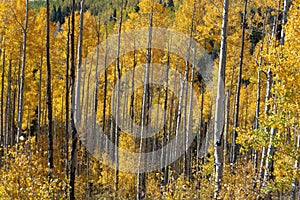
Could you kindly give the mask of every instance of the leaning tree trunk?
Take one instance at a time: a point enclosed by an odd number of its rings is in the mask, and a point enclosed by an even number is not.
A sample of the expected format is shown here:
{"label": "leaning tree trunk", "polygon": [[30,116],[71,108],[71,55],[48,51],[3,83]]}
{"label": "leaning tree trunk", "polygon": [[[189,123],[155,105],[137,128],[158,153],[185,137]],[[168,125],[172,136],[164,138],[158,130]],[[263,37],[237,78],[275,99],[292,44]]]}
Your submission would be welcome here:
{"label": "leaning tree trunk", "polygon": [[228,14],[229,0],[224,0],[223,10],[222,31],[222,37],[220,51],[220,56],[218,76],[218,84],[216,102],[215,116],[214,129],[214,153],[215,175],[215,183],[214,198],[218,198],[221,187],[221,183],[223,174],[223,149],[222,144],[223,144],[222,140],[224,121],[224,106],[225,96],[224,89],[225,77],[226,55],[227,34]]}
{"label": "leaning tree trunk", "polygon": [[18,96],[19,96],[18,114],[18,118],[17,123],[18,121],[17,134],[17,143],[19,143],[19,139],[21,135],[22,131],[22,124],[23,114],[24,90],[25,74],[26,56],[27,38],[28,19],[29,5],[29,0],[26,0],[26,6],[25,23],[23,28],[23,42],[22,55],[22,59],[21,74],[19,86],[19,92]]}

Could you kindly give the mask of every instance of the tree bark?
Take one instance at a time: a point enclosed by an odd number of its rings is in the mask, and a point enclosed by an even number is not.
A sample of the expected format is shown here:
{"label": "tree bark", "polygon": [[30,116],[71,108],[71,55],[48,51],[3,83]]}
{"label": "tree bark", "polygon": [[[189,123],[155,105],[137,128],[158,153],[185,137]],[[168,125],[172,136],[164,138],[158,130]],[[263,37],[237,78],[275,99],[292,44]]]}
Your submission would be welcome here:
{"label": "tree bark", "polygon": [[280,45],[284,45],[284,39],[285,35],[284,31],[284,27],[287,21],[287,14],[289,7],[289,1],[291,0],[284,0],[283,16],[282,17],[282,26],[280,40]]}
{"label": "tree bark", "polygon": [[1,96],[1,106],[0,123],[0,142],[0,168],[2,165],[2,158],[4,154],[4,149],[3,149],[5,145],[4,144],[4,111],[4,83],[5,65],[5,49],[3,50],[2,48],[2,73]]}
{"label": "tree bark", "polygon": [[[106,48],[105,50],[104,67],[104,87],[103,96],[104,94],[103,101],[103,118],[102,116],[103,123],[103,127],[102,129],[104,133],[106,127],[110,124],[106,125],[106,105],[107,87],[107,81],[108,77],[107,72],[107,64],[108,46],[108,32],[107,21],[105,21],[105,39],[106,43],[105,48]],[[95,113],[98,113],[96,112],[97,104],[97,98],[98,100],[97,92],[96,92],[95,109]],[[109,150],[109,148],[108,143],[104,145],[107,149],[108,152]],[[98,54],[97,52],[97,56],[98,58]],[[96,89],[98,88],[96,85]],[[97,50],[98,52],[98,49]]]}
{"label": "tree bark", "polygon": [[277,128],[271,128],[270,133],[269,145],[268,145],[266,157],[266,161],[264,174],[262,187],[265,187],[267,183],[270,179],[273,179],[273,174],[272,174],[274,170],[274,165],[273,167],[274,161],[275,147],[274,148],[273,141],[275,136],[277,132]]}
{"label": "tree bark", "polygon": [[43,69],[42,71],[43,63],[43,56],[41,53],[40,62],[39,77],[39,81],[38,98],[38,130],[36,136],[36,142],[38,145],[38,137],[40,136],[41,132],[41,109],[42,103],[41,99],[42,95],[42,75]]}
{"label": "tree bark", "polygon": [[4,146],[6,150],[6,152],[8,152],[9,136],[12,131],[11,130],[11,107],[12,109],[11,100],[11,86],[12,80],[11,76],[12,66],[12,60],[10,57],[9,62],[9,67],[8,71],[7,86],[6,102],[5,119],[5,139]]}
{"label": "tree bark", "polygon": [[[274,165],[274,160],[275,149],[273,143],[273,139],[278,131],[277,128],[272,127],[270,130],[270,135],[265,161],[265,168],[263,176],[262,188],[266,186],[266,185],[269,180],[275,178],[273,177]],[[271,88],[274,83],[273,80],[273,74],[271,68],[268,68],[267,77],[268,78],[267,89],[270,89],[267,92],[269,96],[269,100],[271,97]],[[274,24],[272,34],[272,36],[274,48],[276,48],[276,38],[277,40],[276,34],[278,23],[279,15],[278,11],[274,20]],[[268,111],[270,110],[270,106],[268,102],[266,100],[266,107],[268,107]],[[273,112],[275,113],[277,112],[276,105],[274,105],[273,108]],[[278,2],[278,10],[280,9],[280,0]],[[268,192],[267,197],[268,199],[270,195]],[[273,97],[276,98],[276,97],[277,96]]]}
{"label": "tree bark", "polygon": [[[258,129],[259,127],[259,119],[260,113],[261,91],[261,73],[262,59],[262,55],[260,55],[260,59],[258,63],[257,78],[257,94],[256,101],[255,118],[255,127],[253,128]],[[267,15],[265,13],[264,15],[264,21],[263,26],[262,41],[260,49],[260,54],[262,54],[263,49],[264,45],[265,27]],[[257,175],[258,156],[258,153],[255,149],[254,154],[254,168]],[[257,180],[257,177],[256,178]]]}
{"label": "tree bark", "polygon": [[[5,141],[4,130],[4,84],[5,66],[5,49],[4,50],[2,48],[2,72],[1,95],[1,106],[0,123],[0,142],[0,168],[2,165],[2,158],[4,154]],[[4,43],[4,49],[5,47],[5,45]]]}
{"label": "tree bark", "polygon": [[[73,0],[72,3],[72,9],[71,40],[71,78],[70,82],[71,86],[71,115],[70,113],[71,121],[71,129],[72,139],[70,165],[70,184],[69,182],[70,188],[70,192],[69,196],[70,200],[75,200],[75,176],[77,161],[77,140],[78,142],[77,134],[77,130],[75,126],[76,114],[76,107],[75,105],[79,97],[76,96],[75,91],[75,42],[74,38],[75,30],[74,26],[75,22],[75,0]],[[81,59],[79,62],[79,58],[80,60],[82,56],[78,57],[78,63],[81,64]],[[81,8],[80,19],[83,13],[82,7],[81,6]],[[81,5],[82,6],[83,6],[83,0],[82,0]],[[81,39],[79,39],[79,43],[81,46],[80,41]],[[79,53],[79,48],[78,51]],[[81,23],[81,19],[80,20]]]}
{"label": "tree bark", "polygon": [[223,146],[222,148],[223,143],[222,139],[224,124],[224,105],[225,98],[224,88],[225,78],[226,56],[227,34],[228,14],[229,0],[224,0],[223,7],[222,33],[222,37],[220,51],[220,56],[218,76],[218,85],[216,101],[215,119],[214,128],[214,153],[215,175],[215,183],[214,198],[218,198],[221,187],[221,183],[223,174]]}
{"label": "tree bark", "polygon": [[[65,85],[66,89],[65,94],[65,169],[66,179],[69,180],[69,100],[70,96],[69,85],[69,78],[70,58],[70,15],[68,18],[68,30],[67,35],[66,54],[66,62],[65,81]],[[65,198],[68,198],[68,191],[66,188],[65,193]]]}
{"label": "tree bark", "polygon": [[21,74],[19,86],[19,91],[18,98],[19,96],[18,113],[18,118],[17,139],[17,143],[19,143],[19,141],[22,131],[22,124],[23,114],[24,90],[25,74],[26,56],[27,38],[28,19],[29,5],[29,0],[26,0],[26,6],[25,23],[23,29],[23,40],[22,55],[22,59]]}
{"label": "tree bark", "polygon": [[146,195],[146,173],[144,172],[140,172],[141,170],[141,165],[144,164],[142,165],[148,164],[143,162],[142,163],[141,156],[145,148],[146,144],[144,144],[143,139],[146,123],[147,123],[148,113],[147,113],[149,105],[148,106],[149,100],[149,84],[145,84],[149,82],[151,55],[152,31],[153,21],[153,7],[151,7],[149,24],[148,33],[147,49],[146,56],[146,62],[144,78],[144,84],[142,102],[141,124],[141,132],[140,139],[139,152],[140,154],[138,164],[138,168],[137,189],[137,200],[144,199],[145,199]]}
{"label": "tree bark", "polygon": [[[193,85],[194,74],[195,64],[195,56],[197,49],[194,49],[194,53],[192,63],[191,80],[190,84],[188,84],[185,92],[184,115],[184,132],[185,138],[184,142],[185,146],[184,161],[184,172],[185,176],[189,179],[191,175],[191,156],[190,151],[188,145],[189,141],[188,140],[189,136],[188,136],[190,129],[192,125],[192,113]],[[196,6],[196,1],[194,0],[193,7],[191,23],[190,32],[190,39],[187,54],[186,68],[185,72],[185,76],[184,80],[188,83],[189,65],[191,61],[190,62],[191,52],[191,44],[193,35]],[[188,96],[188,86],[190,85],[190,93],[189,102],[187,102]],[[189,110],[187,114],[187,111],[187,103],[189,103]]]}
{"label": "tree bark", "polygon": [[50,17],[49,10],[50,12],[49,5],[49,0],[46,0],[46,53],[47,73],[47,98],[48,118],[48,166],[49,170],[48,174],[51,179],[52,173],[52,169],[54,168],[53,159],[53,146],[52,119],[52,104],[51,85],[51,74],[50,55],[50,22]]}
{"label": "tree bark", "polygon": [[115,123],[114,131],[115,137],[115,192],[114,199],[117,199],[118,197],[119,174],[119,154],[118,150],[119,144],[119,139],[118,134],[119,130],[119,118],[120,112],[119,114],[120,94],[120,85],[121,77],[120,58],[120,49],[122,25],[123,17],[123,0],[122,0],[120,10],[120,16],[118,30],[118,42],[116,60],[117,82],[116,95],[115,118],[116,116]]}
{"label": "tree bark", "polygon": [[[170,50],[172,43],[172,41],[170,41],[168,45],[167,61],[166,78],[165,76],[166,82],[166,86],[164,102],[164,109],[163,126],[163,131],[162,146],[167,144],[166,143],[168,142],[167,133],[167,128],[168,130],[167,123],[167,116],[168,98],[169,93],[168,91],[169,79],[170,61]],[[162,185],[166,185],[168,182],[168,166],[164,166],[166,165],[167,157],[168,157],[167,153],[169,152],[164,152],[164,148],[162,148],[161,159],[161,167],[162,171],[164,174]]]}
{"label": "tree bark", "polygon": [[[264,111],[267,116],[269,113],[270,107],[268,102],[270,98],[271,94],[272,80],[272,75],[271,70],[269,67],[267,74],[267,85],[266,90],[265,105],[265,109]],[[264,172],[265,159],[266,155],[266,149],[264,145],[262,148],[261,158],[259,174],[259,180],[262,180]],[[265,130],[266,131],[268,131],[267,127]]]}
{"label": "tree bark", "polygon": [[[273,76],[271,68],[268,68],[266,73],[267,79],[266,93],[265,100],[265,109],[264,111],[266,115],[269,115],[270,107],[269,101],[271,97],[271,90],[273,83]],[[266,147],[264,146],[263,145],[262,150],[261,161],[259,173],[259,180],[262,180],[264,177],[264,168],[266,160]],[[275,31],[276,33],[277,21],[278,17],[277,15],[277,19],[275,15],[274,20],[274,21],[272,33],[272,37],[274,40],[274,47],[276,43]],[[267,128],[265,128],[265,132],[267,132],[270,130]]]}
{"label": "tree bark", "polygon": [[[291,199],[295,200],[296,198],[296,194],[299,193],[299,179],[298,181],[297,177],[294,177],[293,179],[291,193]],[[297,134],[296,127],[294,127],[295,137],[296,142],[295,143],[296,148],[297,152],[299,152],[300,142],[300,135],[295,135]],[[295,161],[294,168],[295,172],[297,172],[300,166],[299,163],[300,165],[300,160],[299,155],[298,155]]]}
{"label": "tree bark", "polygon": [[245,31],[247,24],[246,26],[247,10],[247,6],[248,0],[245,0],[244,3],[243,19],[242,26],[241,45],[240,59],[239,64],[239,71],[238,76],[236,93],[235,98],[235,114],[233,122],[233,132],[232,151],[231,170],[232,173],[234,170],[234,163],[236,162],[237,156],[239,149],[237,145],[236,146],[236,141],[238,134],[236,129],[238,128],[239,124],[239,108],[240,98],[241,84],[243,68],[244,49],[245,39]]}

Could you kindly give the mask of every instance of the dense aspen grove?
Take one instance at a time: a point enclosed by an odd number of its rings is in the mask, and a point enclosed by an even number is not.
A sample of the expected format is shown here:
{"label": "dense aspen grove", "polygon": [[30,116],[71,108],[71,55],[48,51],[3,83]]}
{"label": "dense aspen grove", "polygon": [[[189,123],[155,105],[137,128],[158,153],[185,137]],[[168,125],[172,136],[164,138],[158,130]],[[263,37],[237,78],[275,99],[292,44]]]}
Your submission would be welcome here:
{"label": "dense aspen grove", "polygon": [[0,199],[195,199],[300,199],[300,53],[300,0],[105,0],[0,0]]}

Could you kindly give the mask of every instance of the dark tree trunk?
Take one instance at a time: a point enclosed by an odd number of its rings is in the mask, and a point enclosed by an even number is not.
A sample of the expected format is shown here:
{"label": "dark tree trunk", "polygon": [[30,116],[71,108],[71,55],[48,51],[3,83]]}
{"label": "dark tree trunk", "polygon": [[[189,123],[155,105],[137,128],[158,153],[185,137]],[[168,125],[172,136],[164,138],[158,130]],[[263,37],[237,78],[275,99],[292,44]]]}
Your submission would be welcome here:
{"label": "dark tree trunk", "polygon": [[[147,165],[147,163],[142,162],[141,157],[142,151],[143,153],[145,149],[146,151],[147,145],[146,140],[143,141],[143,137],[145,129],[145,127],[149,121],[148,119],[149,115],[148,116],[149,106],[149,86],[148,84],[144,84],[142,101],[141,125],[141,135],[139,149],[140,157],[138,163],[138,169],[137,190],[137,198],[138,200],[147,198],[146,197],[146,172],[140,172],[141,168],[145,169],[145,166],[142,167],[142,165]],[[146,63],[144,79],[144,83],[147,83],[149,82],[150,73],[151,55],[152,32],[153,20],[153,8],[152,6],[150,13],[150,17],[148,31],[148,37],[146,55]]]}
{"label": "dark tree trunk", "polygon": [[116,148],[115,149],[115,192],[114,199],[117,199],[118,197],[119,176],[119,154],[118,150],[119,144],[119,138],[118,134],[119,130],[118,129],[120,121],[119,105],[120,97],[120,81],[121,77],[120,58],[120,47],[122,26],[123,16],[123,0],[121,3],[120,12],[120,16],[118,30],[118,42],[116,60],[116,67],[117,77],[116,99],[115,112],[116,120],[115,118],[114,137],[115,140],[114,140]]}
{"label": "dark tree trunk", "polygon": [[[68,17],[68,30],[67,37],[66,56],[66,62],[65,81],[66,92],[65,95],[65,170],[66,178],[68,181],[69,177],[69,98],[70,94],[69,87],[69,80],[70,56],[70,17]],[[68,191],[66,188],[65,193],[65,197],[68,198]]]}
{"label": "dark tree trunk", "polygon": [[233,123],[233,131],[232,150],[231,170],[232,173],[234,169],[234,165],[233,165],[236,161],[237,156],[239,149],[237,145],[236,144],[236,140],[238,135],[236,129],[238,128],[239,124],[239,110],[240,96],[241,86],[243,67],[244,50],[245,38],[245,30],[247,25],[246,24],[247,6],[248,0],[245,0],[244,3],[243,19],[242,26],[241,45],[240,57],[239,66],[239,71],[238,76],[236,93],[235,98],[235,112]]}
{"label": "dark tree trunk", "polygon": [[69,196],[70,200],[74,200],[75,198],[75,175],[76,165],[75,160],[77,156],[76,152],[77,148],[77,131],[75,125],[74,113],[75,103],[75,41],[74,37],[75,31],[75,0],[72,0],[72,10],[71,31],[71,35],[70,33],[71,39],[71,69],[70,73],[71,97],[71,111],[70,115],[71,119],[71,126],[72,142],[71,159],[70,157],[71,162],[70,177],[70,181],[69,183],[70,187]]}
{"label": "dark tree trunk", "polygon": [[53,158],[53,147],[52,122],[52,104],[51,85],[51,74],[50,55],[50,23],[49,4],[49,0],[46,0],[46,53],[47,73],[47,99],[48,119],[48,160],[49,174],[47,174],[51,177],[53,167],[54,169]]}
{"label": "dark tree trunk", "polygon": [[5,145],[4,142],[5,142],[4,133],[4,83],[5,65],[5,48],[2,53],[3,53],[2,58],[2,75],[1,92],[1,106],[0,125],[1,130],[0,131],[0,168],[2,165],[2,159],[4,151],[4,149],[3,149]]}

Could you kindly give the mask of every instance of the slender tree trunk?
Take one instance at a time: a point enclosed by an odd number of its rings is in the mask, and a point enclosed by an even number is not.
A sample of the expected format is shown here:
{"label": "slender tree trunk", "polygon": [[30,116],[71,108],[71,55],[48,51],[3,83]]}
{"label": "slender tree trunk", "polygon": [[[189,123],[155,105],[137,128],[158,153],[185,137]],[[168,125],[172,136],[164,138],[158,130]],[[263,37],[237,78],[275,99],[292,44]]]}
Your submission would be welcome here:
{"label": "slender tree trunk", "polygon": [[[111,116],[114,116],[115,116],[115,111],[116,111],[115,107],[116,91],[114,90],[112,90],[111,101]],[[115,122],[113,118],[111,117],[110,122],[110,130],[109,128],[110,133],[110,137],[111,141],[115,141],[114,137],[115,135],[114,136],[115,128]],[[117,82],[116,81],[116,67],[114,67],[113,72],[114,70],[113,79],[113,83]],[[114,148],[113,145],[111,148],[110,146],[108,152],[112,152]],[[114,156],[116,155],[111,155],[113,158],[114,160]]]}
{"label": "slender tree trunk", "polygon": [[21,135],[22,131],[22,124],[23,114],[24,90],[25,74],[26,56],[27,38],[28,17],[29,7],[29,0],[26,0],[26,6],[25,23],[23,29],[23,42],[22,55],[22,59],[21,74],[19,86],[19,92],[18,96],[19,100],[18,109],[18,118],[17,139],[17,143],[19,143],[19,139]]}
{"label": "slender tree trunk", "polygon": [[130,123],[131,121],[130,127],[130,131],[132,132],[134,131],[133,128],[135,120],[135,113],[134,109],[135,103],[135,94],[134,92],[135,88],[134,90],[135,83],[134,85],[135,79],[135,69],[137,64],[137,60],[136,56],[137,58],[136,46],[136,42],[134,39],[134,44],[133,61],[133,68],[132,72],[131,89],[130,106],[130,116],[131,118]]}
{"label": "slender tree trunk", "polygon": [[208,152],[210,137],[211,136],[210,133],[210,129],[212,129],[212,127],[210,127],[210,125],[212,118],[213,113],[212,112],[213,104],[211,101],[210,106],[208,121],[205,125],[205,133],[204,150],[204,155],[203,164],[207,163]]}
{"label": "slender tree trunk", "polygon": [[221,187],[221,183],[223,174],[223,146],[222,148],[223,143],[222,139],[224,124],[224,104],[225,98],[224,88],[225,78],[226,56],[227,33],[228,15],[229,0],[224,0],[223,9],[222,36],[220,51],[219,71],[218,74],[218,85],[216,101],[215,119],[214,128],[214,152],[215,174],[215,185],[214,198],[218,198]]}
{"label": "slender tree trunk", "polygon": [[[147,47],[146,58],[146,64],[144,78],[144,84],[142,102],[141,124],[141,131],[140,140],[139,153],[140,153],[138,165],[138,169],[137,190],[137,200],[144,199],[145,199],[146,195],[146,184],[145,182],[146,178],[146,174],[145,172],[141,172],[141,165],[144,164],[142,165],[148,164],[142,162],[141,154],[145,148],[146,144],[143,144],[143,139],[145,128],[147,121],[148,115],[147,110],[148,112],[149,94],[149,84],[145,84],[149,82],[151,55],[152,31],[153,19],[153,7],[151,7],[150,18],[149,22],[148,35]],[[145,167],[144,165],[143,168]]]}
{"label": "slender tree trunk", "polygon": [[[271,90],[273,83],[273,74],[271,68],[268,68],[267,71],[267,75],[266,73],[267,79],[266,93],[265,100],[265,109],[264,111],[266,115],[269,115],[270,107],[269,101],[271,97]],[[263,146],[262,149],[261,161],[259,173],[259,180],[262,180],[264,177],[264,168],[266,160],[266,150],[267,150],[265,146]],[[275,34],[276,34],[278,14],[274,18],[274,22],[272,32],[272,39],[274,39],[274,48],[276,44],[276,38]],[[267,132],[270,130],[267,128],[265,128],[265,131]],[[280,6],[280,2],[278,5]],[[265,183],[261,184],[264,185],[264,184]]]}
{"label": "slender tree trunk", "polygon": [[[77,117],[82,115],[81,114],[81,108],[79,107],[80,101],[80,88],[81,76],[82,54],[82,48],[83,32],[83,28],[84,6],[84,0],[81,0],[80,16],[79,33],[78,43],[77,70],[76,89],[74,85],[72,85],[72,92],[71,113],[72,135],[72,144],[71,155],[70,162],[71,160],[70,171],[70,184],[71,190],[70,195],[70,199],[75,199],[75,181],[77,161],[77,154],[78,148],[77,150],[78,136],[77,130],[74,124],[78,121]],[[73,73],[76,70],[74,69]]]}
{"label": "slender tree trunk", "polygon": [[123,0],[121,3],[120,13],[120,17],[118,29],[118,43],[117,52],[116,63],[117,77],[116,100],[116,104],[115,109],[116,107],[115,114],[116,117],[115,122],[114,132],[115,136],[115,192],[114,199],[117,199],[118,197],[119,174],[119,155],[118,149],[119,143],[118,130],[120,121],[119,117],[120,113],[119,114],[120,94],[120,83],[121,77],[120,58],[120,49],[122,25],[123,17]]}
{"label": "slender tree trunk", "polygon": [[5,143],[4,145],[5,140],[4,131],[4,84],[5,66],[5,48],[2,53],[2,72],[1,95],[1,106],[0,125],[1,130],[0,131],[0,168],[2,165],[2,158],[4,154],[4,149]]}
{"label": "slender tree trunk", "polygon": [[[98,87],[99,81],[99,54],[100,48],[99,50],[100,40],[100,17],[99,19],[99,23],[97,23],[97,29],[96,27],[97,37],[96,57],[96,81],[95,92],[94,101],[95,105],[94,106],[93,125],[93,137],[95,141],[94,140],[93,150],[93,152],[95,148],[98,148],[97,139],[94,138],[96,132],[97,122],[98,102],[98,97],[99,85]],[[105,124],[105,118],[106,96],[106,92],[105,90],[104,97],[103,117],[102,121],[103,123],[103,128],[102,130],[104,134]],[[91,195],[93,183],[88,179],[88,189],[89,197],[91,197]],[[104,72],[106,75],[106,60],[105,58]],[[106,87],[107,78],[105,78],[105,82],[104,83]],[[91,164],[87,161],[88,164],[88,169]],[[101,143],[100,145],[102,146],[102,141],[100,141]],[[90,173],[89,169],[88,170],[88,174]],[[89,157],[86,159],[89,160]]]}
{"label": "slender tree trunk", "polygon": [[[172,44],[171,41],[170,41],[168,45],[167,61],[166,76],[166,86],[164,104],[164,110],[163,127],[163,131],[162,146],[166,145],[167,141],[167,127],[168,129],[166,122],[167,124],[167,116],[168,100],[168,96],[169,94],[168,89],[169,79],[170,61],[170,49]],[[168,166],[164,166],[166,165],[167,157],[168,156],[167,153],[169,152],[164,152],[164,148],[162,148],[161,160],[162,166],[161,164],[162,171],[164,174],[163,183],[161,184],[166,185],[168,181]]]}
{"label": "slender tree trunk", "polygon": [[283,10],[282,23],[281,35],[280,40],[280,45],[284,45],[284,39],[285,35],[284,31],[284,27],[287,21],[287,14],[289,6],[289,1],[292,1],[290,0],[284,0],[284,6]]}
{"label": "slender tree trunk", "polygon": [[[180,80],[179,97],[177,109],[176,115],[177,115],[175,119],[176,119],[175,137],[175,158],[177,158],[177,153],[178,141],[178,137],[180,133],[180,126],[182,119],[181,121],[182,111],[183,98],[184,92],[184,87],[185,81],[182,81],[182,76],[180,73]],[[179,170],[178,165],[178,161],[177,161],[173,164],[175,164],[175,173],[178,173]]]}
{"label": "slender tree trunk", "polygon": [[[106,125],[106,105],[107,87],[107,82],[108,78],[107,71],[107,64],[108,46],[108,32],[107,21],[105,21],[105,39],[106,43],[105,47],[106,47],[105,51],[104,66],[104,87],[103,96],[104,94],[103,101],[103,118],[102,116],[103,124],[103,133],[105,130],[106,126],[110,126],[108,125],[110,124]],[[97,92],[96,91],[96,96],[95,107],[97,104],[97,99],[98,99]],[[109,148],[108,144],[105,144],[106,147],[109,152]],[[98,58],[98,53],[97,56]],[[97,86],[96,89],[98,88]],[[95,113],[97,113],[96,111]],[[98,52],[98,49],[97,50]]]}
{"label": "slender tree trunk", "polygon": [[237,145],[236,146],[237,132],[236,128],[237,129],[239,125],[239,108],[240,98],[241,84],[243,68],[244,49],[245,39],[245,31],[247,24],[246,26],[247,10],[247,6],[248,0],[245,0],[244,3],[243,19],[242,26],[241,46],[240,58],[239,65],[239,71],[238,76],[236,93],[235,98],[235,114],[233,122],[233,132],[232,151],[231,170],[232,173],[234,170],[234,164],[236,161],[238,154],[237,156],[239,149]]}
{"label": "slender tree trunk", "polygon": [[38,137],[40,136],[41,132],[41,107],[42,103],[41,99],[42,95],[42,75],[43,69],[42,71],[43,63],[43,55],[41,55],[40,60],[40,64],[39,68],[40,66],[39,73],[39,81],[38,98],[38,129],[36,137],[36,142],[38,145]]}
{"label": "slender tree trunk", "polygon": [[[230,100],[232,85],[233,84],[231,84],[226,92],[225,101],[225,112],[224,129],[224,135],[223,137],[224,143],[223,147],[224,151],[224,165],[227,161],[228,164],[230,160],[230,156],[228,156],[228,147],[227,149],[228,143],[227,144],[228,136],[229,123],[230,117],[229,118],[230,113]],[[232,71],[232,77],[234,74],[233,69]],[[231,80],[233,80],[232,78]],[[232,81],[230,82],[232,83]]]}
{"label": "slender tree trunk", "polygon": [[[193,55],[192,66],[191,78],[190,87],[190,101],[189,103],[190,109],[187,114],[187,106],[188,88],[189,84],[187,84],[187,89],[186,87],[185,93],[184,114],[184,121],[183,119],[184,125],[184,132],[185,138],[184,143],[185,143],[184,164],[184,172],[185,176],[189,179],[191,174],[191,168],[190,164],[191,156],[188,145],[189,141],[188,140],[189,136],[188,136],[190,128],[192,124],[191,120],[192,116],[192,108],[193,88],[194,68],[195,55]],[[188,48],[187,53],[187,57],[185,75],[184,79],[186,83],[188,83],[189,66],[189,65],[191,61],[190,59],[191,55],[191,44],[193,35],[196,6],[196,0],[194,0],[193,7],[192,18],[190,30],[190,39]],[[194,49],[195,52],[198,49]]]}
{"label": "slender tree trunk", "polygon": [[[68,18],[68,25],[66,53],[66,62],[65,81],[66,92],[65,95],[65,169],[66,179],[69,180],[69,100],[70,96],[69,85],[69,80],[70,56],[70,15]],[[68,191],[69,190],[65,189],[65,198],[68,198]]]}
{"label": "slender tree trunk", "polygon": [[[265,168],[264,172],[263,177],[262,187],[265,187],[267,183],[270,179],[274,179],[273,173],[274,169],[274,160],[275,148],[273,144],[273,141],[275,136],[277,132],[277,128],[272,127],[270,130],[270,135],[269,142],[266,154],[265,163]],[[277,12],[277,14],[274,20],[274,24],[272,34],[272,36],[274,48],[276,48],[276,38],[277,40],[276,34],[278,23],[279,16],[279,12]],[[267,89],[269,84],[270,88],[269,86],[270,91],[267,91],[268,95],[272,95],[271,94],[271,88],[274,83],[273,82],[273,75],[271,69],[272,68],[268,68],[267,77],[268,78]],[[274,113],[278,112],[277,111],[276,105],[274,105],[273,110]],[[270,106],[268,102],[266,100],[266,104],[268,108],[268,110],[270,110]],[[278,3],[278,8],[276,9],[280,10],[280,4],[281,0],[279,0]],[[270,195],[268,192],[267,197],[268,199]],[[269,96],[270,100],[271,96]]]}
{"label": "slender tree trunk", "polygon": [[186,141],[186,145],[185,149],[186,149],[185,153],[187,154],[187,159],[185,159],[185,172],[188,179],[189,181],[192,177],[192,165],[191,152],[191,148],[189,148],[189,143],[193,141],[188,141],[189,137],[188,134],[192,134],[193,120],[193,105],[194,107],[193,103],[194,93],[193,95],[194,89],[194,78],[195,64],[196,66],[195,60],[197,48],[196,50],[195,48],[193,53],[194,53],[193,57],[192,66],[191,76],[189,84],[190,85],[189,90],[190,88],[189,95],[189,103],[188,101],[189,107],[187,123],[187,128]]}
{"label": "slender tree trunk", "polygon": [[5,119],[5,139],[4,146],[6,150],[7,151],[8,151],[9,137],[12,131],[11,128],[11,120],[10,122],[11,114],[11,86],[12,80],[11,76],[12,66],[12,60],[10,57],[9,64],[8,74],[7,83],[7,87],[6,102]]}
{"label": "slender tree trunk", "polygon": [[49,0],[46,0],[46,53],[47,73],[47,98],[48,118],[48,164],[49,170],[48,174],[50,178],[52,175],[52,169],[54,168],[53,159],[53,145],[52,116],[52,104],[51,85],[51,74],[50,55],[50,17],[49,10],[50,12],[49,5]]}
{"label": "slender tree trunk", "polygon": [[[18,107],[19,103],[18,92],[18,88],[16,87],[13,90],[13,100],[12,111],[12,115],[10,121],[11,119],[11,126],[10,128],[11,132],[10,139],[10,146],[13,146],[15,144],[16,140],[16,133],[14,129],[15,125],[17,122],[15,120],[16,117],[18,117],[18,109],[16,109],[16,104]],[[18,59],[18,64],[16,65],[14,65],[14,69],[13,71],[18,74],[17,75],[17,77],[19,78],[15,79],[14,84],[16,86],[19,86],[20,77],[20,73],[21,65],[20,67],[20,62]],[[14,74],[15,75],[16,77],[16,74]]]}
{"label": "slender tree trunk", "polygon": [[75,125],[75,42],[74,38],[75,30],[74,25],[75,27],[75,0],[72,0],[72,11],[71,32],[71,70],[70,74],[71,78],[70,80],[71,88],[71,111],[70,115],[71,119],[71,123],[72,143],[71,156],[70,160],[71,164],[70,169],[70,184],[69,182],[70,188],[70,192],[69,196],[70,200],[75,200],[75,173],[76,169],[77,149],[77,131]]}
{"label": "slender tree trunk", "polygon": [[[295,177],[293,178],[291,194],[291,199],[294,200],[296,199],[296,194],[299,193],[298,187],[299,185],[299,179],[298,181],[297,177]],[[296,128],[294,128],[296,144],[296,148],[297,152],[299,152],[300,142],[300,135],[296,135],[297,133]],[[299,155],[298,154],[296,161],[295,159],[294,169],[296,173],[299,169],[300,165],[299,166],[300,160]]]}
{"label": "slender tree trunk", "polygon": [[[261,73],[262,59],[262,55],[260,55],[260,59],[258,64],[257,77],[257,93],[256,102],[255,119],[255,127],[253,128],[258,129],[259,127],[259,119],[260,113],[261,89]],[[265,27],[267,15],[265,13],[264,16],[263,30],[262,39],[263,37],[260,49],[260,54],[262,54],[263,49],[264,45]],[[258,153],[255,149],[254,154],[254,168],[257,175],[258,157]],[[257,180],[257,177],[256,178]]]}
{"label": "slender tree trunk", "polygon": [[273,142],[275,136],[277,132],[277,128],[273,128],[273,126],[270,131],[270,136],[268,148],[267,147],[266,161],[264,174],[262,187],[265,187],[267,183],[270,179],[273,179],[273,174],[274,168],[273,163],[274,165],[274,160],[275,148]]}
{"label": "slender tree trunk", "polygon": [[[228,164],[231,160],[231,158],[233,153],[230,151],[228,152],[227,141],[228,136],[228,132],[230,120],[230,109],[231,101],[230,103],[232,93],[233,83],[235,75],[235,69],[233,66],[232,69],[230,83],[228,90],[226,92],[225,114],[224,131],[224,140],[224,146],[223,144],[224,152],[224,163],[226,163],[228,158]],[[234,119],[234,112],[232,112],[233,117]],[[231,145],[231,150],[233,149]],[[232,146],[232,143],[231,144]]]}
{"label": "slender tree trunk", "polygon": [[5,45],[5,41],[6,41],[5,37],[5,33],[6,29],[5,28],[5,24],[3,30],[3,31],[1,35],[2,36],[0,40],[1,40],[0,43],[3,45],[1,49],[2,57],[2,76],[1,93],[1,112],[0,121],[1,125],[0,136],[0,165],[1,167],[2,157],[4,152],[5,142],[5,132],[4,117],[5,119],[4,112],[4,85],[5,79],[4,81],[5,73],[5,57],[6,59],[5,52],[6,54]]}
{"label": "slender tree trunk", "polygon": [[[266,90],[265,105],[265,109],[264,111],[267,116],[269,113],[270,107],[268,102],[270,98],[271,94],[272,80],[272,75],[271,70],[269,67],[267,74],[267,85]],[[259,180],[262,180],[264,172],[265,159],[266,155],[266,149],[264,145],[262,148],[261,160],[260,165],[259,176]],[[268,131],[267,129],[264,131]]]}
{"label": "slender tree trunk", "polygon": [[[171,100],[170,117],[169,122],[170,122],[168,135],[167,138],[170,139],[171,137],[171,133],[175,133],[175,146],[176,148],[178,145],[178,137],[180,121],[179,115],[181,115],[179,111],[180,109],[181,111],[182,96],[183,90],[181,90],[182,86],[181,78],[181,74],[180,73],[179,77],[175,77],[174,83],[175,87],[174,86],[174,91],[177,91],[177,93],[171,93]],[[172,173],[173,179],[175,179],[178,177],[179,169],[179,160],[178,160],[171,164],[172,170],[174,170],[174,173]],[[175,148],[174,153],[170,151],[169,155],[173,161],[177,154],[177,149]],[[178,71],[178,63],[176,63],[176,71]],[[174,98],[179,96],[178,100],[178,104],[177,102]],[[180,85],[180,88],[177,87]]]}

